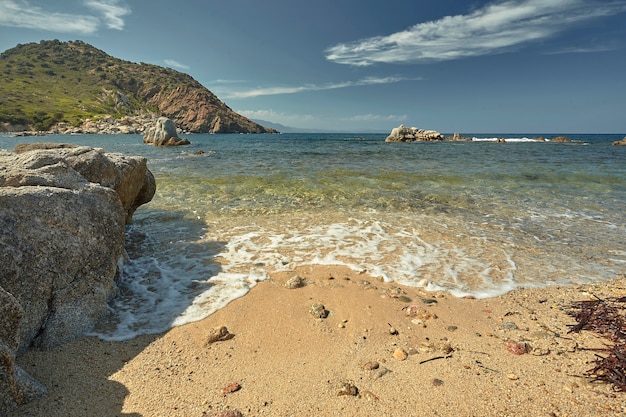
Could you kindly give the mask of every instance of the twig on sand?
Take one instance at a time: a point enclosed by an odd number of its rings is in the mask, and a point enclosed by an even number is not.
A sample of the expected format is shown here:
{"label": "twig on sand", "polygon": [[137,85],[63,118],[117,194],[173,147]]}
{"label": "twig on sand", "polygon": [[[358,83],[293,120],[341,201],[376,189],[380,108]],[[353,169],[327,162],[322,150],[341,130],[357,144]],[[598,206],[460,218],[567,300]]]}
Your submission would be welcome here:
{"label": "twig on sand", "polygon": [[423,360],[419,362],[420,365],[425,363],[440,359],[447,359],[452,357],[452,355],[448,355],[444,356],[438,356]]}

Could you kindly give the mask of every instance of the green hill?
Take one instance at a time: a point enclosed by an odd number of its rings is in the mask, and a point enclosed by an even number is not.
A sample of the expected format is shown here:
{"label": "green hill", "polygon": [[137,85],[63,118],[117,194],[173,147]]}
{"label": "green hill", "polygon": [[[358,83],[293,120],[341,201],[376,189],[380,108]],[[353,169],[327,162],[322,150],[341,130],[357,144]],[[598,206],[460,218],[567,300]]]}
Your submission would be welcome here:
{"label": "green hill", "polygon": [[54,40],[37,43],[21,44],[0,54],[0,125],[4,125],[4,130],[14,130],[18,125],[33,130],[48,130],[59,122],[78,127],[86,120],[112,116],[116,118],[151,115],[169,117],[179,127],[187,131],[202,133],[274,133],[275,130],[266,128],[234,112],[207,89],[190,76],[171,69],[143,63],[139,64],[115,58],[96,48],[81,41],[63,42]]}

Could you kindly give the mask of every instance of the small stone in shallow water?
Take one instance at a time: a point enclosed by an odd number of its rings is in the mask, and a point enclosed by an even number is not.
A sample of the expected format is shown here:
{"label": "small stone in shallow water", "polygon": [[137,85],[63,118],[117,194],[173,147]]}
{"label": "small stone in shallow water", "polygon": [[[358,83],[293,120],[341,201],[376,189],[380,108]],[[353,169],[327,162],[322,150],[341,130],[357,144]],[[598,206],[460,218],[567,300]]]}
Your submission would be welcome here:
{"label": "small stone in shallow water", "polygon": [[310,313],[316,318],[322,319],[327,317],[329,313],[327,309],[326,311],[324,304],[315,303],[317,304],[312,305],[310,309]]}
{"label": "small stone in shallow water", "polygon": [[443,385],[444,381],[440,379],[436,378],[435,377],[432,381],[432,385],[435,386],[439,386]]}
{"label": "small stone in shallow water", "polygon": [[358,395],[359,391],[357,387],[353,384],[349,382],[342,382],[340,385],[337,395],[339,396],[346,395],[350,396],[354,396]]}
{"label": "small stone in shallow water", "polygon": [[448,326],[447,329],[448,331],[453,332],[457,330],[458,328],[457,326],[451,325],[452,326]]}
{"label": "small stone in shallow water", "polygon": [[299,276],[294,276],[289,279],[285,284],[285,288],[290,289],[294,289],[304,287],[305,283],[304,279]]}

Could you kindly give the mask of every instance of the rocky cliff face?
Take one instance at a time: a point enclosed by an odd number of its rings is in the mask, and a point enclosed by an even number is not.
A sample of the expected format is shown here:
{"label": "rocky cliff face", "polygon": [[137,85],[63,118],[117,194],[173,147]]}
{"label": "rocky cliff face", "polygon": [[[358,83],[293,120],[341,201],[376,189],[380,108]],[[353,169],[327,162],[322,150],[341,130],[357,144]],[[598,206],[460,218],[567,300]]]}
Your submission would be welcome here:
{"label": "rocky cliff face", "polygon": [[118,262],[124,251],[124,226],[136,208],[151,199],[155,190],[154,178],[147,168],[144,158],[105,153],[101,150],[71,145],[48,144],[22,145],[12,153],[0,150],[0,299],[0,412],[22,403],[42,393],[44,389],[33,381],[15,363],[16,356],[32,347],[46,349],[71,340],[88,330],[107,313],[107,300],[114,296]]}

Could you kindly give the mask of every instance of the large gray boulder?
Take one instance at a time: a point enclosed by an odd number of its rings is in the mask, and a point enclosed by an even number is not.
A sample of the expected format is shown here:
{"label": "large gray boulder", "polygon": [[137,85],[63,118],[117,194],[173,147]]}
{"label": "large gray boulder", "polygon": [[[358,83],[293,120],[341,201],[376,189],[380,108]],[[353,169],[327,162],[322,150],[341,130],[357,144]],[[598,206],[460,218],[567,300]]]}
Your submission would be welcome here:
{"label": "large gray boulder", "polygon": [[143,142],[147,144],[152,144],[156,146],[172,146],[187,145],[191,143],[186,139],[178,137],[176,126],[173,121],[166,117],[161,117],[156,120],[155,124],[147,129],[144,135]]}
{"label": "large gray boulder", "polygon": [[136,208],[151,199],[155,192],[154,178],[147,168],[144,158],[105,153],[101,150],[72,145],[37,144],[18,147],[14,153],[0,150],[0,316],[0,396],[0,413],[8,407],[25,402],[42,391],[14,362],[15,358],[31,347],[47,349],[72,340],[88,330],[107,314],[107,303],[116,292],[115,280],[119,261],[124,253],[124,226]]}
{"label": "large gray boulder", "polygon": [[445,136],[437,131],[420,129],[413,127],[406,127],[402,125],[393,129],[385,141],[388,142],[402,142],[425,141],[436,141],[445,140]]}

